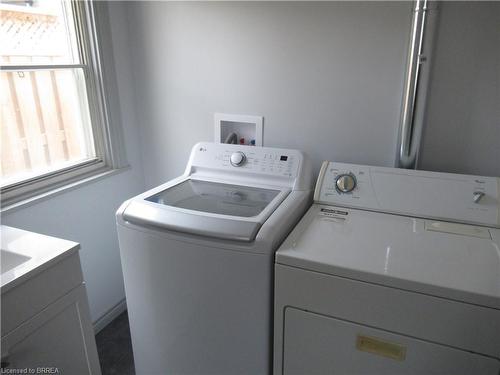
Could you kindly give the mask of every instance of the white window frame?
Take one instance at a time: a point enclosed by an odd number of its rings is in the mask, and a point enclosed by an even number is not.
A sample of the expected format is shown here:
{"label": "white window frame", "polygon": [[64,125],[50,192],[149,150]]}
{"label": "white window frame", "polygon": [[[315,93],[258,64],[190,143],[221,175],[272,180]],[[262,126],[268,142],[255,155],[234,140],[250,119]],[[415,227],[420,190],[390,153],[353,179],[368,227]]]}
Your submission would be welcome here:
{"label": "white window frame", "polygon": [[[113,66],[113,62],[107,7],[105,2],[71,0],[71,6],[74,17],[80,64],[28,65],[2,66],[0,70],[15,71],[81,68],[84,74],[96,157],[92,159],[74,163],[73,165],[7,185],[1,188],[1,208],[3,212],[9,209],[62,190],[66,187],[74,186],[80,182],[85,182],[128,166],[126,158],[118,108],[119,108],[113,67],[107,75],[106,67],[103,63],[103,51],[106,64]],[[103,44],[107,47],[106,51],[102,48]],[[114,107],[112,112],[110,107]]]}

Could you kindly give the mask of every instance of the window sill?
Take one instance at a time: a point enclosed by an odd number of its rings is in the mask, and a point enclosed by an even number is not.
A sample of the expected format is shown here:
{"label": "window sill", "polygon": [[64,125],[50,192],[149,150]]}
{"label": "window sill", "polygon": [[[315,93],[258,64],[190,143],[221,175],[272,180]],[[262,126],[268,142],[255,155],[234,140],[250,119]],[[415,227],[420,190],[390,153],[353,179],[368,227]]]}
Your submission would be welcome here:
{"label": "window sill", "polygon": [[0,213],[4,214],[14,212],[36,204],[53,197],[67,192],[108,177],[130,170],[130,166],[127,166],[115,169],[108,167],[103,168],[96,171],[91,175],[78,180],[36,195],[1,208]]}

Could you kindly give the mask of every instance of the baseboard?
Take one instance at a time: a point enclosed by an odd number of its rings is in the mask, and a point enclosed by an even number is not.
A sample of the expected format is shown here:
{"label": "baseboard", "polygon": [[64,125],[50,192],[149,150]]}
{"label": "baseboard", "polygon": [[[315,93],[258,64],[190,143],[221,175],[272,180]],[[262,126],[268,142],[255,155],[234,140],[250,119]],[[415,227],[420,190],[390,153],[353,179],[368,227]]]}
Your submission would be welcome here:
{"label": "baseboard", "polygon": [[94,332],[96,335],[104,328],[123,312],[126,310],[126,300],[124,299],[113,307],[101,317],[95,321],[93,325],[94,327]]}

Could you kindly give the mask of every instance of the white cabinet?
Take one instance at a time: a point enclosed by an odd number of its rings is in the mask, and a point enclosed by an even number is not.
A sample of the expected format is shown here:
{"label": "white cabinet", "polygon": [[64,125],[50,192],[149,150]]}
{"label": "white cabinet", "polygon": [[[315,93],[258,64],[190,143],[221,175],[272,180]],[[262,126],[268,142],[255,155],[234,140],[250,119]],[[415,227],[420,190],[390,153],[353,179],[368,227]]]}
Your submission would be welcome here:
{"label": "white cabinet", "polygon": [[[63,246],[55,252],[53,257],[22,273],[22,278],[14,279],[8,283],[2,283],[1,308],[1,341],[2,373],[15,373],[6,371],[24,370],[28,373],[51,373],[75,375],[101,375],[93,328],[90,319],[88,302],[78,252],[79,245],[60,240]],[[39,241],[43,241],[47,236],[40,236]],[[33,246],[43,247],[38,241]],[[2,240],[2,250],[7,246]],[[29,262],[23,266],[29,267]]]}
{"label": "white cabinet", "polygon": [[59,373],[66,374],[99,374],[100,372],[96,355],[94,338],[92,332],[88,330],[90,323],[88,318],[85,288],[81,285],[61,298],[2,338],[2,347],[6,351],[2,360],[7,367],[16,369],[25,368],[37,369],[41,368],[58,369]]}

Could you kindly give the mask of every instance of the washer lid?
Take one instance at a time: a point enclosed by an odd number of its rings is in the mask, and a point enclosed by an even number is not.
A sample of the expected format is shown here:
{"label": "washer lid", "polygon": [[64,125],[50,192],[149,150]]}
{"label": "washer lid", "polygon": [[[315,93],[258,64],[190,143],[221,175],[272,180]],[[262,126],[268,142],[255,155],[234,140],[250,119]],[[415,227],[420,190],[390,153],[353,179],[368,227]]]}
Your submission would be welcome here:
{"label": "washer lid", "polygon": [[253,241],[262,225],[289,193],[289,189],[280,190],[240,185],[235,185],[188,178],[174,183],[168,183],[141,195],[131,201],[124,211],[124,219],[130,222],[143,225],[149,225],[182,232],[224,239],[243,241]]}
{"label": "washer lid", "polygon": [[190,210],[225,215],[244,217],[253,217],[259,215],[280,192],[280,190],[275,190],[205,181],[188,179],[178,184],[166,189],[147,198],[147,201],[165,205]]}
{"label": "washer lid", "polygon": [[418,219],[402,216],[320,205],[314,204],[306,215],[283,244],[276,254],[277,263],[330,274],[355,279],[496,308],[500,309],[500,230],[491,228]]}

